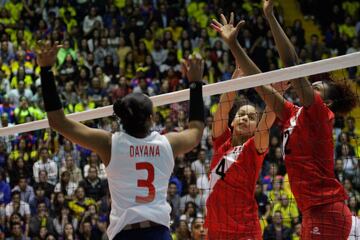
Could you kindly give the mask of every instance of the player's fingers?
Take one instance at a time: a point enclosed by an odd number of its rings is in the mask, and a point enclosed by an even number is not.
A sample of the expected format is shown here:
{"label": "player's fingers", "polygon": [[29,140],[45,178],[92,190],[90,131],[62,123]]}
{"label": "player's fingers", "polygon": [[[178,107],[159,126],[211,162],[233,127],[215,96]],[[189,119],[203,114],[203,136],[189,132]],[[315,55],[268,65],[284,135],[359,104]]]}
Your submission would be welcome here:
{"label": "player's fingers", "polygon": [[212,23],[209,25],[217,32],[221,32],[221,28],[216,25]]}
{"label": "player's fingers", "polygon": [[231,12],[230,17],[229,24],[233,25],[234,23],[234,14],[235,13]]}
{"label": "player's fingers", "polygon": [[237,24],[236,29],[237,32],[245,25],[245,21],[243,20],[242,20]]}
{"label": "player's fingers", "polygon": [[222,14],[220,15],[223,25],[226,25],[228,23],[226,17],[225,18],[224,14]]}
{"label": "player's fingers", "polygon": [[219,27],[220,29],[223,25],[215,19],[212,19],[212,23]]}

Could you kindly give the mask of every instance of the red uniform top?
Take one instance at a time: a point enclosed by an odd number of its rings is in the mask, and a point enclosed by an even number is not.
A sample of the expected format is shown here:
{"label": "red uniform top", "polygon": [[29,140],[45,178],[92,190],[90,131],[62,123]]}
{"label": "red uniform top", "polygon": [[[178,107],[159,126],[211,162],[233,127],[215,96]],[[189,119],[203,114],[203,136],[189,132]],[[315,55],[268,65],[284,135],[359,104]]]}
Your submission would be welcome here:
{"label": "red uniform top", "polygon": [[210,182],[210,186],[211,190],[206,204],[207,210],[207,215],[205,221],[205,225],[209,231],[209,238],[213,232],[223,232],[231,234],[237,234],[240,236],[261,237],[261,231],[258,218],[258,207],[254,196],[256,184],[265,154],[259,154],[255,147],[254,137],[247,140],[243,145],[234,147],[231,144],[231,133],[228,128],[221,136],[213,140],[213,145],[214,153],[211,165]]}
{"label": "red uniform top", "polygon": [[300,210],[304,211],[314,206],[342,201],[348,198],[342,185],[336,180],[334,172],[334,150],[332,133],[333,127],[334,114],[324,103],[319,95],[315,93],[313,105],[300,108],[289,102],[285,102],[283,119],[283,129],[284,133],[283,146],[285,164],[288,173],[290,186]]}

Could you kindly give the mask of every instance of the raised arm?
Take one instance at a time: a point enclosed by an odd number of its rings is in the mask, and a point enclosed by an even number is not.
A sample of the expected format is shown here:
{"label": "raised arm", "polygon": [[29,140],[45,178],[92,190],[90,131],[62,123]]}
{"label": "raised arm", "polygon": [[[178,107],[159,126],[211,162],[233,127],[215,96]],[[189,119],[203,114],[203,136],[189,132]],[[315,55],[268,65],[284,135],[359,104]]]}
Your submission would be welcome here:
{"label": "raised arm", "polygon": [[204,123],[205,119],[204,112],[204,107],[202,91],[202,80],[204,68],[204,63],[200,56],[198,55],[183,62],[183,69],[190,83],[190,90],[189,123],[189,128],[181,132],[177,133],[169,133],[165,135],[171,144],[174,156],[175,156],[189,152],[199,144],[201,140],[204,128]]}
{"label": "raised arm", "polygon": [[[221,14],[222,24],[217,21],[218,20],[213,20],[212,26],[215,30],[219,32],[224,40],[228,45],[232,53],[236,60],[237,68],[240,68],[244,75],[251,75],[261,73],[260,69],[254,63],[248,56],[237,41],[237,36],[240,29],[243,24],[244,26],[244,21],[240,21],[234,28],[234,15],[235,14],[231,13],[229,23],[223,14]],[[274,112],[268,107],[267,107],[261,119],[255,132],[255,144],[257,149],[260,153],[264,152],[268,148],[269,138],[269,130],[275,120],[276,116]],[[282,103],[282,96],[274,89],[270,86],[263,86],[261,87],[257,87],[256,90],[263,99],[270,99],[268,100],[271,104],[275,104],[277,101]],[[213,128],[213,136],[214,132],[215,125]],[[216,126],[216,117],[214,120]],[[220,100],[220,107],[222,103]]]}
{"label": "raised arm", "polygon": [[[274,5],[273,0],[264,0],[263,10],[266,18],[270,26],[271,31],[273,35],[275,42],[277,48],[281,59],[286,67],[297,65],[299,63],[299,59],[295,49],[293,45],[290,40],[285,33],[274,15],[273,6]],[[312,87],[310,82],[305,78],[298,78],[300,79],[295,79],[290,82],[299,97],[301,102],[303,106],[308,106],[312,104],[314,100],[314,91]]]}
{"label": "raised arm", "polygon": [[103,130],[90,128],[85,125],[69,119],[65,116],[57,91],[53,74],[50,68],[55,64],[57,53],[60,47],[56,44],[52,45],[48,42],[44,43],[39,43],[36,50],[37,56],[37,62],[41,69],[40,76],[41,74],[41,84],[44,102],[45,111],[46,111],[50,127],[58,132],[71,141],[91,150],[98,154],[105,165],[109,164],[111,153],[111,133],[107,132]]}
{"label": "raised arm", "polygon": [[[226,43],[229,47],[232,53],[235,58],[237,66],[241,68],[245,76],[246,75],[251,75],[261,73],[260,69],[256,65],[249,57],[241,46],[237,40],[237,36],[240,29],[245,23],[244,21],[240,21],[234,28],[233,24],[234,20],[234,15],[232,12],[230,18],[229,24],[223,14],[221,16],[222,24],[214,19],[211,25],[217,32],[219,32]],[[284,100],[281,94],[278,93],[275,89],[268,85],[265,85],[254,88],[266,104],[268,106],[274,111],[277,117],[281,118],[282,116],[283,106]]]}
{"label": "raised arm", "polygon": [[[216,138],[222,135],[224,132],[228,127],[228,123],[229,113],[233,105],[236,95],[236,91],[232,92],[225,93],[220,96],[220,100],[216,111],[214,115],[214,120],[212,126],[212,137]],[[232,76],[232,78],[237,78],[243,76],[243,72],[238,68],[237,67]]]}

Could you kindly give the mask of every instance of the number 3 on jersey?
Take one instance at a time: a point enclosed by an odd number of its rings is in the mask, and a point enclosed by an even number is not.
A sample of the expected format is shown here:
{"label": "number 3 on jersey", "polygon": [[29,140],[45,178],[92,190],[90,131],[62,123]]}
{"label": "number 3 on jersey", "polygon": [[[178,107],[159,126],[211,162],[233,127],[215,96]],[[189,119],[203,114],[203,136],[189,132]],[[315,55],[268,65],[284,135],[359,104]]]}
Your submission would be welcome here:
{"label": "number 3 on jersey", "polygon": [[152,202],[155,198],[155,186],[153,185],[154,177],[154,169],[153,165],[147,162],[139,162],[141,163],[136,163],[136,170],[146,170],[148,175],[147,179],[139,179],[137,182],[137,187],[146,188],[148,189],[148,195],[146,196],[136,196],[136,200],[135,198],[136,203],[148,203]]}

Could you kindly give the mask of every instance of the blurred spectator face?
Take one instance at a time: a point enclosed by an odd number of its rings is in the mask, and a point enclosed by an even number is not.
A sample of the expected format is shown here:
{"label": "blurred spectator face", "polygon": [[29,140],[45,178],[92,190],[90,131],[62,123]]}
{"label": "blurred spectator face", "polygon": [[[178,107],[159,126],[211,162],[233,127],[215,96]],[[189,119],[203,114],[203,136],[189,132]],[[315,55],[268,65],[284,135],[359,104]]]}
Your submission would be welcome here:
{"label": "blurred spectator face", "polygon": [[294,231],[297,236],[300,236],[301,232],[301,224],[299,223],[295,225],[295,230]]}
{"label": "blurred spectator face", "polygon": [[187,235],[189,231],[188,224],[185,222],[187,221],[181,220],[180,220],[178,228],[177,228],[179,233],[180,233],[181,236],[186,236],[186,233]]}
{"label": "blurred spectator face", "polygon": [[70,43],[67,39],[66,41],[65,39],[63,47],[65,49],[69,49],[70,47]]}
{"label": "blurred spectator face", "polygon": [[313,45],[317,45],[319,40],[318,36],[317,35],[313,35],[312,37],[311,35],[311,44]]}
{"label": "blurred spectator face", "polygon": [[349,130],[351,130],[355,129],[355,119],[352,117],[348,117],[347,120],[347,125]]}
{"label": "blurred spectator face", "polygon": [[125,38],[121,36],[119,38],[119,47],[124,47],[126,43]]}
{"label": "blurred spectator face", "polygon": [[83,200],[85,197],[85,193],[83,188],[81,187],[79,187],[76,191],[76,198],[79,200]]}
{"label": "blurred spectator face", "polygon": [[70,65],[73,63],[73,59],[71,55],[69,53],[66,57],[66,63]]}
{"label": "blurred spectator face", "polygon": [[289,203],[288,196],[285,194],[281,196],[281,202],[282,206],[287,207]]}
{"label": "blurred spectator face", "polygon": [[169,118],[168,117],[165,121],[165,128],[169,130],[171,130],[173,127],[173,123],[171,119]]}
{"label": "blurred spectator face", "polygon": [[275,155],[276,159],[281,159],[282,157],[282,151],[280,147],[277,147],[275,150]]}
{"label": "blurred spectator face", "polygon": [[341,159],[337,159],[335,165],[335,169],[338,173],[339,172],[343,171],[343,161]]}
{"label": "blurred spectator face", "polygon": [[168,195],[171,196],[175,196],[177,192],[177,187],[175,183],[170,183],[168,189]]}
{"label": "blurred spectator face", "polygon": [[39,233],[39,239],[45,239],[46,235],[47,235],[48,231],[46,227],[41,227]]}
{"label": "blurred spectator face", "polygon": [[8,52],[8,42],[6,41],[2,41],[1,46],[1,50],[5,52]]}
{"label": "blurred spectator face", "polygon": [[206,151],[202,149],[203,150],[200,150],[198,157],[201,162],[204,163],[206,159]]}
{"label": "blurred spectator face", "polygon": [[20,193],[16,193],[14,194],[13,194],[12,198],[12,202],[16,203],[20,203]]}
{"label": "blurred spectator face", "polygon": [[350,197],[349,202],[349,207],[355,209],[356,209],[357,205],[356,197],[355,196],[351,196],[353,197]]}
{"label": "blurred spectator face", "polygon": [[73,234],[73,227],[71,223],[67,223],[64,228],[64,235],[67,236],[72,236]]}
{"label": "blurred spectator face", "polygon": [[196,240],[200,240],[205,239],[206,233],[204,227],[204,220],[201,218],[196,218],[192,224],[191,231],[192,239]]}
{"label": "blurred spectator face", "polygon": [[19,149],[21,150],[25,150],[26,146],[26,142],[25,139],[21,139],[19,142]]}
{"label": "blurred spectator face", "polygon": [[189,187],[188,191],[190,196],[194,197],[193,198],[197,195],[198,191],[198,190],[195,184],[190,184]]}
{"label": "blurred spectator face", "polygon": [[92,87],[95,89],[100,89],[101,88],[100,83],[100,81],[98,77],[94,77],[92,80]]}
{"label": "blurred spectator face", "polygon": [[96,214],[97,213],[96,206],[94,205],[90,205],[88,208],[88,210],[90,213],[91,214]]}
{"label": "blurred spectator face", "polygon": [[186,167],[185,166],[184,171],[183,173],[185,178],[189,179],[191,177],[192,173],[191,168],[190,167]]}
{"label": "blurred spectator face", "polygon": [[105,38],[101,38],[100,45],[101,47],[106,48],[107,46],[107,39]]}
{"label": "blurred spectator face", "polygon": [[38,198],[42,198],[45,194],[45,192],[43,188],[42,187],[38,187],[35,192],[35,193]]}
{"label": "blurred spectator face", "polygon": [[83,233],[86,235],[90,235],[91,233],[92,227],[90,222],[84,222],[83,225]]}
{"label": "blurred spectator face", "polygon": [[255,194],[257,195],[262,193],[262,188],[261,184],[257,183],[256,186],[255,190]]}
{"label": "blurred spectator face", "polygon": [[91,7],[90,11],[90,15],[91,17],[95,17],[96,15],[96,8],[95,7]]}
{"label": "blurred spectator face", "polygon": [[70,175],[68,171],[64,171],[61,175],[61,182],[65,184],[69,183],[70,179]]}
{"label": "blurred spectator face", "polygon": [[19,180],[18,185],[21,190],[21,191],[25,191],[27,187],[27,183],[26,178],[21,177]]}
{"label": "blurred spectator face", "polygon": [[46,213],[46,207],[45,203],[41,202],[43,203],[39,203],[37,208],[37,212],[39,216],[40,215],[44,213]]}
{"label": "blurred spectator face", "polygon": [[350,180],[349,179],[345,179],[344,183],[344,187],[347,191],[351,191],[352,189],[352,184]]}
{"label": "blurred spectator face", "polygon": [[275,177],[276,176],[278,172],[278,168],[276,164],[271,164],[270,167],[269,174],[271,177]]}
{"label": "blurred spectator face", "polygon": [[98,162],[98,159],[99,161],[98,155],[94,152],[92,152],[90,156],[89,162],[92,163],[96,164],[97,166]]}
{"label": "blurred spectator face", "polygon": [[281,212],[275,212],[273,217],[273,221],[275,225],[281,225],[282,223],[282,217]]}
{"label": "blurred spectator face", "polygon": [[349,146],[347,144],[343,144],[341,150],[342,156],[345,157],[349,156]]}
{"label": "blurred spectator face", "polygon": [[97,179],[98,175],[97,174],[97,169],[93,167],[90,167],[88,173],[88,178],[93,181],[93,180]]}
{"label": "blurred spectator face", "polygon": [[90,52],[87,56],[87,61],[91,66],[94,62],[94,55],[91,53]]}
{"label": "blurred spectator face", "polygon": [[56,202],[59,204],[63,204],[65,202],[65,198],[63,193],[62,192],[58,192],[60,193],[57,193],[56,198]]}
{"label": "blurred spectator face", "polygon": [[40,170],[39,175],[39,182],[44,182],[42,183],[47,182],[48,178],[47,180],[47,172],[44,170]]}
{"label": "blurred spectator face", "polygon": [[195,212],[196,208],[196,205],[192,202],[187,202],[185,208],[185,214],[187,214],[189,216],[195,216],[196,210]]}
{"label": "blurred spectator face", "polygon": [[48,150],[46,148],[42,148],[44,149],[41,149],[40,154],[40,159],[45,161],[46,160],[48,159],[49,155]]}
{"label": "blurred spectator face", "polygon": [[12,236],[15,238],[21,238],[22,234],[22,232],[21,225],[17,223],[16,223],[12,225],[11,230]]}
{"label": "blurred spectator face", "polygon": [[46,240],[56,240],[55,236],[54,236],[50,234],[50,236],[49,234],[46,238]]}

